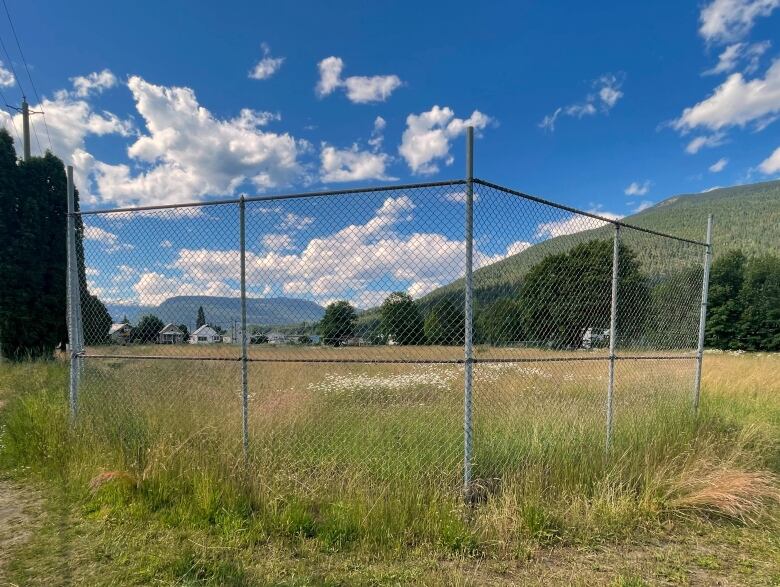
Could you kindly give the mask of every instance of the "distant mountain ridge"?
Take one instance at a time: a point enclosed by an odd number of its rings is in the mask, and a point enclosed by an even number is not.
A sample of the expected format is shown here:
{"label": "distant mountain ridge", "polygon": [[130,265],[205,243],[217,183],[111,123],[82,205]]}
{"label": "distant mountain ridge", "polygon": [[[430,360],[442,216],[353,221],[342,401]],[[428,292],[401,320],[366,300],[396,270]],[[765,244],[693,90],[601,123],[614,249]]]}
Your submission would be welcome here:
{"label": "distant mountain ridge", "polygon": [[[226,328],[239,321],[241,317],[240,298],[205,296],[176,296],[165,300],[158,306],[107,304],[107,309],[115,322],[121,321],[125,315],[134,325],[143,314],[154,314],[166,323],[184,324],[191,328],[195,324],[198,308],[203,307],[207,322]],[[319,321],[324,313],[324,308],[311,301],[302,299],[278,297],[279,298],[247,298],[247,323],[255,325],[280,326],[295,323]]]}
{"label": "distant mountain ridge", "polygon": [[[740,249],[749,256],[780,251],[780,180],[716,189],[701,193],[677,195],[666,199],[647,209],[621,219],[625,223],[692,240],[704,241],[708,213],[714,216],[713,249],[715,259],[730,249]],[[582,242],[596,238],[611,238],[614,230],[610,224],[590,230],[551,238],[474,272],[474,292],[476,301],[488,303],[501,297],[517,295],[520,284],[526,272],[547,255],[565,251]],[[646,274],[655,275],[675,269],[681,255],[680,247],[672,240],[625,230],[624,237]],[[432,292],[420,300],[424,307],[446,296],[461,296],[463,289],[463,280],[459,279]],[[687,254],[694,263],[698,252],[692,249]]]}

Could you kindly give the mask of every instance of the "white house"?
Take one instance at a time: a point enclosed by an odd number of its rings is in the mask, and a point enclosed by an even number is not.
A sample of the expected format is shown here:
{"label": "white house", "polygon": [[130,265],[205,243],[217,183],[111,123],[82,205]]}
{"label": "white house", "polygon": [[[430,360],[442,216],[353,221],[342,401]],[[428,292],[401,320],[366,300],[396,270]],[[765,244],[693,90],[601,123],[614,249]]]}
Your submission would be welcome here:
{"label": "white house", "polygon": [[274,331],[266,334],[267,339],[269,344],[284,344],[288,342],[287,337],[284,333]]}
{"label": "white house", "polygon": [[109,339],[112,344],[125,345],[129,343],[132,335],[133,328],[129,324],[121,323],[111,324],[108,335]]}
{"label": "white house", "polygon": [[583,333],[581,346],[586,349],[595,348],[601,348],[609,345],[609,329],[589,327]]}
{"label": "white house", "polygon": [[189,343],[192,344],[205,344],[218,343],[222,341],[222,337],[217,333],[215,329],[208,325],[203,325],[190,334]]}
{"label": "white house", "polygon": [[158,342],[161,344],[179,344],[183,343],[184,333],[175,324],[169,323],[158,333]]}

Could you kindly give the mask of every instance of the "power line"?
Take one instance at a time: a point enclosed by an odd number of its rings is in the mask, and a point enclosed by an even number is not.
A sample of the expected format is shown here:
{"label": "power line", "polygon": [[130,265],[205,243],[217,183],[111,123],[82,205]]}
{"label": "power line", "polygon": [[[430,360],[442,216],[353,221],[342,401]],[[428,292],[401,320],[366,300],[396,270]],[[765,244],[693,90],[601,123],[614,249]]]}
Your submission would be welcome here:
{"label": "power line", "polygon": [[9,117],[10,122],[18,141],[21,146],[22,140],[14,121],[12,110],[12,107],[11,107],[2,91],[0,89],[0,97],[6,110],[8,111]]}
{"label": "power line", "polygon": [[[53,149],[49,132],[48,126],[46,122],[45,112],[43,110],[42,103],[32,77],[18,37],[7,5],[6,0],[2,0],[3,5],[9,22],[12,33],[15,39],[18,50],[21,57],[36,99],[42,114],[50,149]],[[33,131],[36,137],[41,154],[43,154],[38,137],[33,123]],[[18,78],[16,83],[19,83]],[[19,84],[20,88],[21,90],[21,84]]]}

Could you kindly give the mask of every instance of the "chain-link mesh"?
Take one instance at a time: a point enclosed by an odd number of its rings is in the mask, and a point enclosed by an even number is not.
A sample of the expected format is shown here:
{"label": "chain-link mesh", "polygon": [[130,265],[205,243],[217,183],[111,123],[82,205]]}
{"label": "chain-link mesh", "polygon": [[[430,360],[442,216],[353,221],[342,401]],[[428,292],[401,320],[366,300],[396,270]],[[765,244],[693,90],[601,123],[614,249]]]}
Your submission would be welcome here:
{"label": "chain-link mesh", "polygon": [[[462,484],[464,444],[465,287],[467,182],[455,181],[378,189],[260,198],[204,205],[83,213],[76,216],[84,251],[79,276],[84,343],[78,404],[79,423],[95,433],[120,439],[126,458],[143,467],[140,440],[160,435],[238,455],[243,443],[251,466],[264,473],[263,483],[270,487],[353,489],[366,480],[412,483],[438,491],[453,491]],[[701,300],[703,245],[620,224],[477,180],[473,185],[473,423],[472,461],[476,488],[511,482],[531,483],[542,470],[550,483],[558,461],[591,477],[603,466],[606,435],[618,451],[638,450],[659,418],[671,422],[690,411]],[[246,235],[242,276],[240,226]]]}

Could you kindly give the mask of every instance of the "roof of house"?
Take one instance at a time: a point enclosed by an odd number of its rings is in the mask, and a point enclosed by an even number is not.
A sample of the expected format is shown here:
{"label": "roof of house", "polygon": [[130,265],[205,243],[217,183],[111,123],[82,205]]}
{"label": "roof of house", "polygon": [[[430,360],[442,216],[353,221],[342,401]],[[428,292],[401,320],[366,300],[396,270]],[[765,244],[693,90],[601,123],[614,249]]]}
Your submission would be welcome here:
{"label": "roof of house", "polygon": [[169,323],[163,327],[159,334],[184,334],[175,324]]}
{"label": "roof of house", "polygon": [[109,335],[111,335],[121,330],[125,327],[128,326],[126,327],[132,328],[129,324],[123,323],[114,323],[116,324],[112,324],[109,330]]}
{"label": "roof of house", "polygon": [[208,335],[213,336],[218,334],[215,329],[208,325],[209,324],[204,324],[191,333],[191,335]]}

